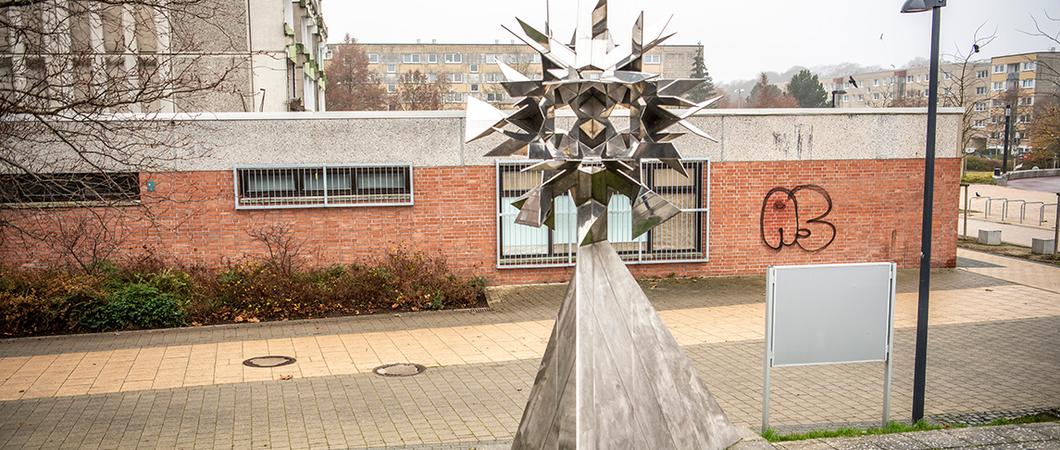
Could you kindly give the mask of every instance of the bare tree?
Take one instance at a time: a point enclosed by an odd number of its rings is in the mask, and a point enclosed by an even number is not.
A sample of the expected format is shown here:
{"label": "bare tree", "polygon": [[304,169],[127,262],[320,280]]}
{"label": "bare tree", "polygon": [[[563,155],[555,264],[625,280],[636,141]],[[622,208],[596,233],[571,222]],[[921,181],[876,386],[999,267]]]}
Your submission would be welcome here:
{"label": "bare tree", "polygon": [[[235,75],[248,71],[249,58],[230,56],[240,50],[249,55],[244,36],[230,24],[247,20],[239,2],[217,0],[0,0],[0,189],[0,238],[37,240],[50,246],[59,245],[81,268],[95,265],[91,259],[106,258],[112,253],[101,249],[119,247],[124,233],[114,228],[124,218],[149,216],[151,212],[139,204],[139,173],[165,171],[177,162],[202,158],[209,150],[190,139],[189,122],[158,120],[161,113],[203,110],[246,109],[244,88]],[[109,241],[86,246],[78,242],[88,238]],[[61,225],[72,213],[76,221]]]}
{"label": "bare tree", "polygon": [[260,227],[249,230],[248,234],[251,238],[265,246],[268,253],[264,263],[285,276],[289,278],[299,269],[303,261],[304,241],[296,237],[291,223],[280,223]]}
{"label": "bare tree", "polygon": [[985,140],[985,135],[974,126],[976,118],[975,99],[979,98],[976,94],[978,76],[976,72],[981,69],[976,66],[975,55],[995,40],[997,35],[996,28],[988,34],[983,31],[988,23],[984,22],[973,33],[971,45],[964,43],[956,44],[953,52],[943,55],[943,59],[949,59],[954,63],[942,65],[941,74],[949,81],[940,88],[940,103],[944,106],[964,108],[961,132],[961,150],[968,148],[974,138],[980,138]]}
{"label": "bare tree", "polygon": [[386,108],[385,89],[375,73],[370,70],[367,55],[363,48],[352,37],[346,35],[344,45],[336,46],[328,68],[327,105],[330,110],[343,111],[382,110]]}
{"label": "bare tree", "polygon": [[433,80],[427,75],[417,70],[408,72],[402,75],[397,86],[397,92],[391,95],[389,99],[390,109],[407,111],[412,110],[438,110],[442,109],[444,97],[450,90],[447,80],[447,74],[440,74]]}

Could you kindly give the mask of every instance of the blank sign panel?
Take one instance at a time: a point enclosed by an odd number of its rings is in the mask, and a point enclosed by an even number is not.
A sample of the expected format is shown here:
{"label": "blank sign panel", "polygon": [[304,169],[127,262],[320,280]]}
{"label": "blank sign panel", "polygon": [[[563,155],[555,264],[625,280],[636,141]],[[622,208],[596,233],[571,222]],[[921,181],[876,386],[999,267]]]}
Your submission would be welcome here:
{"label": "blank sign panel", "polygon": [[771,303],[772,329],[770,347],[772,351],[771,365],[775,367],[801,365],[879,361],[886,361],[890,326],[893,290],[894,263],[772,267],[769,272],[771,284],[768,299]]}

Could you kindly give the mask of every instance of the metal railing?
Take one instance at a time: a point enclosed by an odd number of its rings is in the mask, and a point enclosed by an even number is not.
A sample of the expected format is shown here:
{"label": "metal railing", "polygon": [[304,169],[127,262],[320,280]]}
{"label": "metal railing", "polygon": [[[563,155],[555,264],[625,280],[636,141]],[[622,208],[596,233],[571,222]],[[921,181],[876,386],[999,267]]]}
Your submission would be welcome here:
{"label": "metal railing", "polygon": [[976,197],[968,197],[966,192],[966,215],[970,215],[970,209],[977,200],[985,201],[983,213],[983,218],[990,218],[993,212],[994,202],[1001,202],[1001,214],[1000,219],[1003,223],[1008,220],[1008,216],[1010,212],[1010,204],[1019,204],[1020,211],[1018,224],[1024,224],[1027,222],[1027,207],[1034,205],[1038,205],[1039,215],[1036,226],[1043,227],[1046,221],[1046,212],[1048,208],[1053,208],[1057,207],[1057,203],[1047,203],[1039,201],[1028,201],[1020,199],[1013,199],[997,197],[980,196]]}
{"label": "metal railing", "polygon": [[[613,195],[608,206],[608,237],[613,247],[626,262],[638,264],[688,262],[706,262],[709,254],[709,217],[710,163],[708,159],[689,159],[682,162],[689,177],[684,177],[661,162],[644,160],[641,167],[643,179],[648,186],[682,210],[681,214],[636,238],[632,238],[632,213],[629,199],[619,194]],[[577,251],[576,208],[569,194],[556,199],[554,205],[554,230],[545,226],[534,228],[514,223],[519,210],[510,204],[526,192],[540,184],[542,174],[521,172],[534,161],[521,160],[496,162],[497,186],[497,268],[570,266],[575,263]]]}

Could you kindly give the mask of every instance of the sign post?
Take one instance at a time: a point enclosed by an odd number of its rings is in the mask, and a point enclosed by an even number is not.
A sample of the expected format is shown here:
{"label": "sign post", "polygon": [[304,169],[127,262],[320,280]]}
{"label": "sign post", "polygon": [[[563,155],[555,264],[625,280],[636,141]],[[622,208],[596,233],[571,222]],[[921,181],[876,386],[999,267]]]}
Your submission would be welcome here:
{"label": "sign post", "polygon": [[767,287],[762,432],[769,429],[771,370],[776,367],[875,362],[884,362],[884,384],[882,422],[885,427],[890,417],[890,401],[896,268],[894,263],[770,267],[767,272]]}

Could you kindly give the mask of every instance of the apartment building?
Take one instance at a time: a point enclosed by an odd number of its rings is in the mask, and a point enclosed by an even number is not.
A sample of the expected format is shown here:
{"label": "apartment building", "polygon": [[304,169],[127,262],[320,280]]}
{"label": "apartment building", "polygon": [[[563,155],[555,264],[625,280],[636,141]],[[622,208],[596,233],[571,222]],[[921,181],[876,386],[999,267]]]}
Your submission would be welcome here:
{"label": "apartment building", "polygon": [[1005,105],[1011,105],[1012,145],[1019,153],[1029,150],[1027,135],[1029,128],[1035,117],[1035,105],[1041,104],[1047,97],[1059,95],[1058,87],[1060,82],[1060,52],[1036,52],[992,58],[990,72],[990,96],[981,101],[989,111],[989,120],[984,123],[977,123],[973,126],[981,127],[989,133],[987,145],[988,149],[1002,149],[1004,143]]}
{"label": "apartment building", "polygon": [[[390,93],[396,93],[401,75],[414,71],[420,71],[431,81],[441,78],[449,84],[449,92],[443,97],[444,109],[462,109],[468,95],[487,102],[503,104],[511,101],[499,83],[505,80],[497,64],[499,60],[531,77],[540,78],[540,55],[529,47],[521,43],[469,44],[442,44],[432,43],[406,44],[359,43],[368,56],[369,66]],[[644,57],[645,71],[658,73],[667,78],[684,78],[691,74],[694,59],[699,49],[700,45],[673,45],[659,47]],[[329,53],[339,46],[348,44],[330,44]]]}
{"label": "apartment building", "polygon": [[[1060,67],[1060,52],[1050,51],[1000,56],[987,60],[971,61],[967,65],[950,63],[940,65],[939,100],[941,106],[964,106],[966,110],[966,125],[969,130],[968,147],[980,150],[999,150],[1003,148],[1004,132],[1004,110],[1006,105],[1012,105],[1012,143],[1018,152],[1029,150],[1024,136],[1034,117],[1034,105],[1040,103],[1045,96],[1055,95],[1059,81],[1057,71]],[[837,95],[837,107],[851,108],[870,107],[896,107],[900,106],[921,107],[927,105],[929,67],[919,67],[854,74],[848,77],[834,78],[829,89],[846,92]],[[851,77],[857,84],[856,88],[850,81]]]}
{"label": "apartment building", "polygon": [[[320,0],[176,0],[155,4],[142,2],[73,0],[64,2],[23,2],[1,9],[6,27],[0,28],[0,89],[15,92],[37,89],[46,97],[67,104],[108,91],[136,92],[137,86],[172,90],[171,94],[152,92],[153,103],[132,103],[117,112],[231,112],[309,110],[323,112],[325,77],[321,67],[327,36],[321,13]],[[206,90],[185,88],[189,86],[210,86],[219,82],[219,86]]]}

